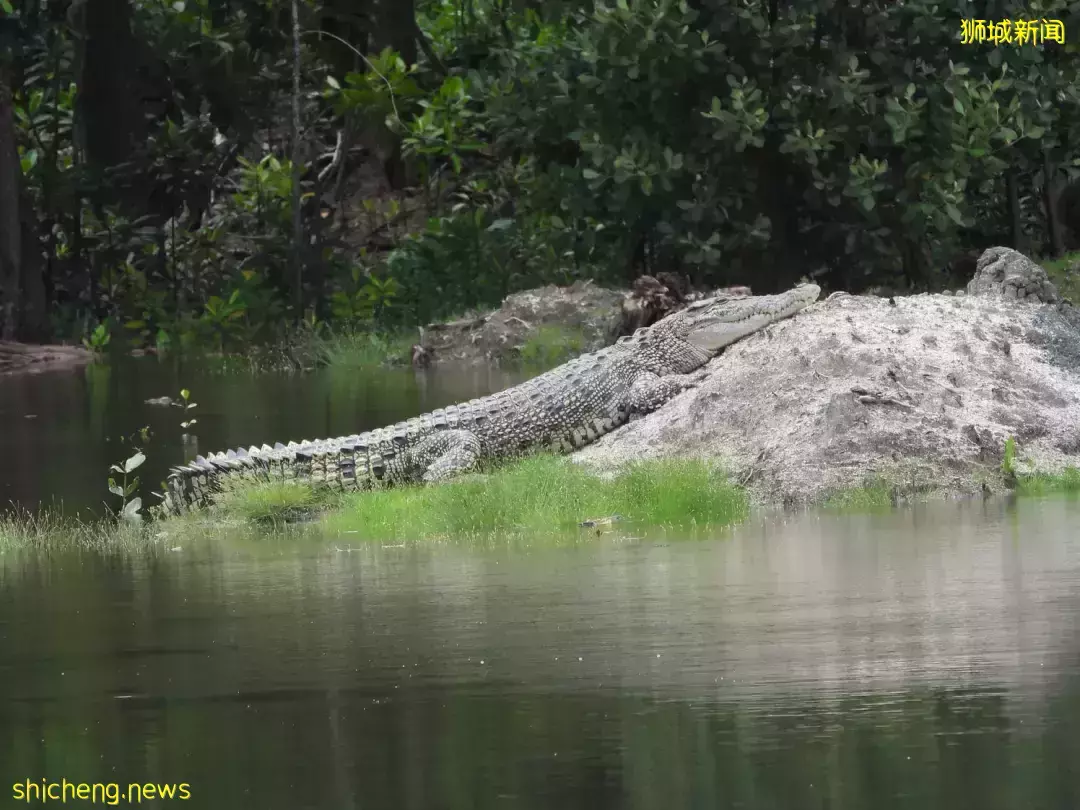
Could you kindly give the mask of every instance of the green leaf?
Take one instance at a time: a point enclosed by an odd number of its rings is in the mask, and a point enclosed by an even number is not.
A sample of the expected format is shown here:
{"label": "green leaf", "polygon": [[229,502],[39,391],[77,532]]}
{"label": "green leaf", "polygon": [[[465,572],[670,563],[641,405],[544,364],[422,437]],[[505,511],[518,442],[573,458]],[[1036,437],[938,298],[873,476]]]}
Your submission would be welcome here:
{"label": "green leaf", "polygon": [[961,212],[951,203],[946,203],[945,208],[946,213],[951,220],[959,226],[964,227],[965,224]]}
{"label": "green leaf", "polygon": [[336,90],[340,90],[341,88],[340,84],[336,78],[328,75],[326,78],[326,81],[329,86]]}
{"label": "green leaf", "polygon": [[141,517],[137,514],[142,507],[142,502],[140,497],[135,497],[125,504],[122,511],[122,515],[126,520],[133,521],[138,521]]}
{"label": "green leaf", "polygon": [[116,484],[115,480],[109,477],[108,482],[108,489],[110,493],[119,497],[123,497],[124,493],[122,488]]}
{"label": "green leaf", "polygon": [[134,455],[125,461],[123,471],[125,474],[130,473],[136,469],[144,463],[146,459],[145,455],[140,452]]}
{"label": "green leaf", "polygon": [[14,10],[12,6],[8,0],[0,0],[0,10],[3,10],[6,14],[10,15],[14,15]]}
{"label": "green leaf", "polygon": [[954,97],[953,104],[953,108],[958,114],[963,115],[965,112],[964,106],[960,99]]}
{"label": "green leaf", "polygon": [[513,220],[509,218],[502,218],[496,220],[489,225],[487,229],[489,231],[505,230],[513,225]]}
{"label": "green leaf", "polygon": [[582,175],[585,179],[590,180],[596,179],[600,177],[599,173],[593,169],[589,168],[584,168],[582,171]]}

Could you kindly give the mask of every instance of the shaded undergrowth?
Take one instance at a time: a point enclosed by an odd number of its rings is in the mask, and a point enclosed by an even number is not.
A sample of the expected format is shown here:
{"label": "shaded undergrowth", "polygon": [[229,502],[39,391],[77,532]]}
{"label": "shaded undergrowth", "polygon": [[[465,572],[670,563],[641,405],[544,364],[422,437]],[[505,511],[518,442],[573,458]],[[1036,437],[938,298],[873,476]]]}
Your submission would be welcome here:
{"label": "shaded undergrowth", "polygon": [[1040,262],[1061,294],[1076,304],[1080,305],[1080,252],[1074,252],[1055,259],[1045,259]]}

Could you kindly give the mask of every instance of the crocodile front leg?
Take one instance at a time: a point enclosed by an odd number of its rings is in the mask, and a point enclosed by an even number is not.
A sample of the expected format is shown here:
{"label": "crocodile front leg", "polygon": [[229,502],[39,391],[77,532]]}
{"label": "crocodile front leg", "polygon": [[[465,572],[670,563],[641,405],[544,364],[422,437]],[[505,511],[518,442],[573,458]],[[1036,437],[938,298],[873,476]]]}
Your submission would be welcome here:
{"label": "crocodile front leg", "polygon": [[481,455],[481,444],[479,439],[472,431],[458,429],[442,431],[428,436],[420,440],[411,452],[414,467],[420,471],[420,477],[423,482],[430,483],[444,481],[455,476],[475,469]]}
{"label": "crocodile front leg", "polygon": [[656,410],[678,394],[695,386],[705,376],[704,368],[688,374],[676,374],[660,376],[652,372],[641,372],[627,394],[629,410],[631,414],[647,414]]}

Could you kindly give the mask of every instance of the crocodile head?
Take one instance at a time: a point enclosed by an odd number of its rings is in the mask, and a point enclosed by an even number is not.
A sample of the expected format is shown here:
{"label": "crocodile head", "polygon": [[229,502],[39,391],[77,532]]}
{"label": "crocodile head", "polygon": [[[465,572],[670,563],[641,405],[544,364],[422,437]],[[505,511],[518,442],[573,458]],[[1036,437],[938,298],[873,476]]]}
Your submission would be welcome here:
{"label": "crocodile head", "polygon": [[684,341],[696,348],[713,355],[734,342],[777,321],[787,318],[816,301],[821,288],[813,284],[803,284],[781,294],[740,298],[715,297],[696,302],[660,322],[670,336]]}

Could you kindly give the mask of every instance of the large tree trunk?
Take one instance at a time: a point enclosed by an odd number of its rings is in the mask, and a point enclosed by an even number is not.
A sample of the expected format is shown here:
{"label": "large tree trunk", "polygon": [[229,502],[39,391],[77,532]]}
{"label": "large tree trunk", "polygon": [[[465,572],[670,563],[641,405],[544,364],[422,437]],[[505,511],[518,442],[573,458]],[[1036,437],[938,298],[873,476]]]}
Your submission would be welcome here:
{"label": "large tree trunk", "polygon": [[47,266],[46,257],[42,252],[39,237],[39,221],[34,207],[25,188],[20,191],[21,245],[21,274],[22,310],[17,336],[22,340],[37,343],[47,342],[51,336],[52,328],[49,318],[46,287]]}
{"label": "large tree trunk", "polygon": [[136,88],[136,44],[131,32],[129,0],[84,0],[81,25],[83,37],[77,103],[80,131],[88,163],[102,168],[115,166],[129,159],[135,144],[141,142],[145,133]]}
{"label": "large tree trunk", "polygon": [[398,52],[407,65],[415,64],[417,57],[417,25],[415,19],[414,0],[377,0],[375,11],[375,40],[378,51],[388,46]]}
{"label": "large tree trunk", "polygon": [[[419,31],[415,18],[414,0],[377,0],[374,15],[375,21],[374,44],[377,51],[389,47],[398,53],[407,65],[415,64],[417,60],[417,38]],[[400,140],[396,135],[393,139],[389,153],[383,160],[383,166],[388,182],[395,191],[413,183],[415,178],[410,175],[402,155]]]}
{"label": "large tree trunk", "polygon": [[1051,255],[1055,257],[1061,257],[1065,252],[1064,234],[1058,215],[1056,185],[1056,173],[1048,149],[1044,146],[1042,153],[1043,159],[1043,197]]}
{"label": "large tree trunk", "polygon": [[1011,247],[1022,253],[1026,253],[1026,249],[1022,225],[1022,214],[1019,196],[1019,178],[1016,170],[1011,168],[1006,171],[1006,183],[1009,211],[1009,216],[1011,240]]}
{"label": "large tree trunk", "polygon": [[0,306],[0,339],[10,340],[15,337],[22,307],[21,278],[22,258],[20,200],[21,168],[15,138],[13,107],[13,92],[9,74],[0,62]]}
{"label": "large tree trunk", "polygon": [[291,195],[292,241],[290,253],[291,275],[295,309],[294,316],[297,323],[304,318],[302,265],[303,233],[300,190],[302,149],[301,144],[300,61],[300,33],[298,0],[292,0],[291,6],[292,26],[292,54],[293,58],[291,106],[292,110],[291,129]]}

